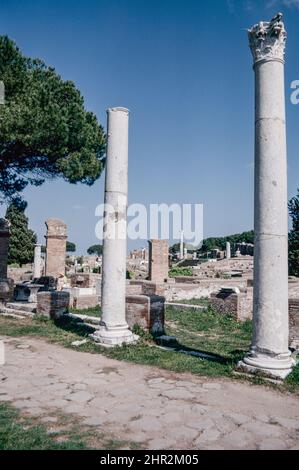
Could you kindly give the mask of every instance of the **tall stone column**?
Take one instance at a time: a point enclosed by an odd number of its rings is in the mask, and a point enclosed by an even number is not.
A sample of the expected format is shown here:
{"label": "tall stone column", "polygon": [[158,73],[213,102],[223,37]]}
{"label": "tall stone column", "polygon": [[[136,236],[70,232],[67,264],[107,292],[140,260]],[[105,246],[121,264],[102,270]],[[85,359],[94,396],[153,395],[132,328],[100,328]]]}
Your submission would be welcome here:
{"label": "tall stone column", "polygon": [[33,278],[36,279],[40,278],[41,276],[41,245],[39,244],[35,244],[34,251],[34,269]]}
{"label": "tall stone column", "polygon": [[230,242],[226,242],[226,259],[231,259],[231,246]]}
{"label": "tall stone column", "polygon": [[255,76],[255,176],[254,226],[255,234],[253,324],[253,334],[251,351],[244,359],[245,368],[251,372],[261,371],[270,376],[285,378],[291,370],[293,363],[288,347],[288,242],[287,180],[286,147],[285,101],[284,86],[284,55],[286,36],[284,25],[281,20],[282,15],[278,14],[269,22],[262,22],[254,26],[248,31],[251,50],[253,55]]}
{"label": "tall stone column", "polygon": [[126,270],[126,256],[127,242],[126,238],[127,216],[128,170],[128,131],[129,111],[124,108],[111,108],[107,110],[108,119],[107,126],[108,130],[107,155],[105,182],[105,205],[103,237],[102,298],[101,304],[102,310],[100,329],[91,336],[95,341],[107,346],[111,346],[134,342],[137,338],[128,328],[125,312]]}
{"label": "tall stone column", "polygon": [[182,229],[181,233],[180,246],[180,259],[183,260],[184,258],[184,233]]}

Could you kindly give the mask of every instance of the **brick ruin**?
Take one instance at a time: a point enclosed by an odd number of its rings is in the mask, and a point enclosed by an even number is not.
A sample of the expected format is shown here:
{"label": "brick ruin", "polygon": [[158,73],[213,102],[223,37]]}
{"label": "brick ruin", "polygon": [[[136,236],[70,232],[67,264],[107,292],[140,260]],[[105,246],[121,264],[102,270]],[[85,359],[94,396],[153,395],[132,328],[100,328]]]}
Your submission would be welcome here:
{"label": "brick ruin", "polygon": [[66,224],[62,221],[58,219],[52,218],[54,219],[47,219],[45,223],[47,228],[47,232],[45,236],[46,240],[46,255],[45,272],[46,276],[52,276],[56,278],[60,278],[65,276],[65,268],[66,248],[67,232],[67,228]]}
{"label": "brick ruin", "polygon": [[168,277],[169,265],[169,249],[167,240],[149,240],[149,280],[154,281],[158,283],[162,283],[167,281]]}
{"label": "brick ruin", "polygon": [[10,222],[2,217],[0,220],[0,303],[6,303],[12,298],[13,294],[13,280],[8,277],[8,271],[7,267],[8,261],[8,253],[10,233]]}

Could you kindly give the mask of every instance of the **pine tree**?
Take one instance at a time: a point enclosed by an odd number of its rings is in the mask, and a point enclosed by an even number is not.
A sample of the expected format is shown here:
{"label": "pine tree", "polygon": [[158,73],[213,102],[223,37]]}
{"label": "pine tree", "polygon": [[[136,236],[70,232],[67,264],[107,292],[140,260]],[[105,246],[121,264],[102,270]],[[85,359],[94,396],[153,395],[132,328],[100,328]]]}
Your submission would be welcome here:
{"label": "pine tree", "polygon": [[11,203],[8,207],[6,213],[6,218],[10,221],[11,225],[10,230],[11,234],[9,243],[8,264],[15,263],[20,265],[28,263],[33,261],[34,253],[34,245],[36,242],[36,235],[32,230],[28,228],[28,219],[25,214],[26,203],[16,204]]}
{"label": "pine tree", "polygon": [[289,275],[299,276],[299,187],[297,191],[297,196],[291,199],[289,203],[289,210],[290,216],[292,220],[292,228],[289,234]]}

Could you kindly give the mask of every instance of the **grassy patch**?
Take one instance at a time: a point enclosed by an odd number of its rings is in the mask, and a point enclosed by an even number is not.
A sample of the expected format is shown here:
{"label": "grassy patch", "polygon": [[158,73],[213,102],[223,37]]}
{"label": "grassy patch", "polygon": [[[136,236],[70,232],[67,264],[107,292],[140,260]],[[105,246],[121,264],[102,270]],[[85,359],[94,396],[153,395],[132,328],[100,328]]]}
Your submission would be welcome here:
{"label": "grassy patch", "polygon": [[100,305],[96,305],[98,306],[88,308],[86,309],[82,309],[70,308],[70,311],[71,313],[80,314],[97,317],[100,317],[101,315],[101,309]]}
{"label": "grassy patch", "polygon": [[102,432],[89,427],[81,425],[78,417],[56,413],[55,416],[56,422],[41,423],[39,417],[32,417],[22,414],[11,405],[7,403],[0,403],[0,450],[77,450],[98,449],[113,450],[126,448],[127,449],[135,449],[140,448],[140,444],[133,442],[116,440],[111,436],[106,435]]}
{"label": "grassy patch", "polygon": [[[252,322],[238,323],[231,317],[217,314],[209,307],[201,311],[190,308],[181,311],[177,308],[170,306],[166,310],[166,334],[176,337],[175,351],[159,347],[150,335],[135,327],[134,332],[140,335],[140,340],[137,345],[127,345],[110,349],[102,348],[91,341],[78,347],[80,351],[101,354],[119,360],[148,365],[178,372],[188,372],[201,375],[215,377],[225,376],[233,379],[240,380],[234,373],[236,363],[249,349],[252,331]],[[49,341],[74,349],[71,343],[88,336],[90,332],[83,323],[68,320],[54,323],[44,318],[24,319],[15,319],[0,316],[0,328],[1,334],[14,337],[25,336],[43,337]],[[279,389],[299,394],[299,364]],[[214,358],[206,359],[189,355],[190,351],[212,354]],[[247,379],[252,383],[265,383],[265,380]]]}
{"label": "grassy patch", "polygon": [[192,276],[193,274],[193,270],[189,267],[175,267],[169,270],[169,277],[184,276]]}
{"label": "grassy patch", "polygon": [[19,412],[10,405],[5,403],[0,404],[0,450],[44,450],[48,449],[59,450],[82,450],[88,448],[85,442],[78,439],[69,438],[69,436],[65,436],[64,442],[57,442],[57,434],[48,435],[46,426],[41,424],[36,423],[36,419],[22,417]]}

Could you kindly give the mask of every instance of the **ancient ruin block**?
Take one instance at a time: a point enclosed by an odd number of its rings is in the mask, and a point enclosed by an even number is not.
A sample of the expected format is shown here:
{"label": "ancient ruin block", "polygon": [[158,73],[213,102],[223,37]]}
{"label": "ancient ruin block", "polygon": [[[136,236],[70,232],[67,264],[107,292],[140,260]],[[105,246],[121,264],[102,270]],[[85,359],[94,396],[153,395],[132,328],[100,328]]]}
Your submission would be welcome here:
{"label": "ancient ruin block", "polygon": [[166,281],[168,277],[169,265],[169,249],[167,240],[149,240],[149,280],[159,283],[162,283]]}
{"label": "ancient ruin block", "polygon": [[165,303],[165,297],[153,295],[148,296],[144,295],[126,295],[126,320],[130,328],[136,325],[156,336],[163,335],[164,333]]}
{"label": "ancient ruin block", "polygon": [[252,289],[248,289],[241,292],[237,287],[232,288],[228,287],[229,288],[222,288],[220,291],[212,293],[210,299],[213,309],[219,313],[226,315],[230,315],[234,317],[237,321],[244,321],[248,319],[252,319]]}
{"label": "ancient ruin block", "polygon": [[46,242],[46,259],[45,272],[47,276],[52,276],[56,278],[65,276],[65,266],[67,230],[66,224],[62,221],[58,219],[48,219],[45,223],[47,227]]}
{"label": "ancient ruin block", "polygon": [[90,288],[95,288],[96,293],[100,292],[101,275],[94,273],[77,273],[70,276],[70,283],[71,287]]}
{"label": "ancient ruin block", "polygon": [[11,279],[8,278],[4,279],[0,279],[0,304],[5,304],[13,299],[14,289],[14,281]]}
{"label": "ancient ruin block", "polygon": [[58,291],[51,291],[47,292],[37,292],[37,306],[36,310],[38,315],[41,315],[55,319],[59,318],[63,314],[68,312],[69,305],[70,301],[70,295],[68,292]]}
{"label": "ancient ruin block", "polygon": [[10,223],[7,219],[1,218],[0,221],[0,279],[4,279],[7,278],[7,271],[8,251],[9,246],[10,230]]}
{"label": "ancient ruin block", "polygon": [[99,305],[99,296],[97,295],[81,295],[77,296],[71,295],[71,300],[70,298],[71,306],[74,308],[81,310],[95,307]]}

